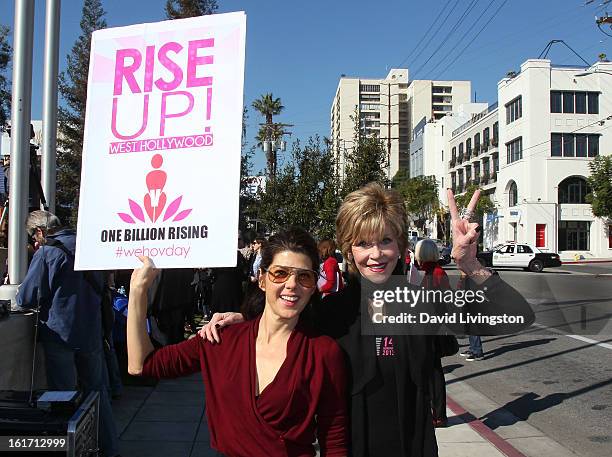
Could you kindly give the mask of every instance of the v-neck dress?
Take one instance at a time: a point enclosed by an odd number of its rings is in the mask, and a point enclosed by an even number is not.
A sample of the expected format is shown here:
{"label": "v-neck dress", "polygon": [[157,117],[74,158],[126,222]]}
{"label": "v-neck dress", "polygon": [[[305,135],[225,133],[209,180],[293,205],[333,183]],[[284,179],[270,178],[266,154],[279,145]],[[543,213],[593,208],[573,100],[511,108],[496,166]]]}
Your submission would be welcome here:
{"label": "v-neck dress", "polygon": [[198,337],[156,350],[146,359],[142,375],[158,378],[173,378],[201,371],[205,387],[206,409],[212,447],[228,457],[308,457],[316,455],[312,443],[318,438],[322,456],[338,457],[347,455],[348,425],[346,398],[346,372],[344,355],[333,338],[319,335],[299,323],[288,339],[286,358],[272,382],[257,396],[257,380],[255,350],[259,319],[223,328],[222,343],[213,345]]}

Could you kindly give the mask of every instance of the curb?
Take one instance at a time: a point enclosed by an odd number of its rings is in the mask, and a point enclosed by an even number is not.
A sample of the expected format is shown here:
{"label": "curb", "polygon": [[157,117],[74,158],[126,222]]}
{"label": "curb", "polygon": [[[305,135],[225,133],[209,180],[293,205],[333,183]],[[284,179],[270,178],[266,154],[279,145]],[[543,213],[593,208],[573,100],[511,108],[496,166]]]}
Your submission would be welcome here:
{"label": "curb", "polygon": [[473,415],[464,409],[449,396],[447,394],[447,407],[458,416],[461,416],[466,419],[465,422],[484,439],[491,444],[507,457],[528,457],[516,449],[511,444],[488,427]]}
{"label": "curb", "polygon": [[612,263],[612,259],[591,260],[588,260],[584,259],[586,260],[572,261],[566,261],[562,260],[562,265],[579,264],[603,263]]}

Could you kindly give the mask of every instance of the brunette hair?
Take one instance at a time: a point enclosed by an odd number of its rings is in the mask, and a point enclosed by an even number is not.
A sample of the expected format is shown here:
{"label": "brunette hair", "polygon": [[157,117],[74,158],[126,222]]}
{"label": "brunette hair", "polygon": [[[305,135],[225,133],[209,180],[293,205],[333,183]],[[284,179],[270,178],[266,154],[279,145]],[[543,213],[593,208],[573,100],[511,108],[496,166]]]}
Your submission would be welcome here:
{"label": "brunette hair", "polygon": [[[262,275],[271,266],[274,258],[279,253],[288,251],[305,255],[312,261],[312,269],[317,271],[319,267],[319,257],[316,243],[310,234],[301,228],[291,227],[280,232],[272,236],[263,245],[261,249],[261,259],[260,270]],[[247,320],[254,319],[262,313],[265,306],[265,292],[260,289],[256,283],[249,291],[242,307],[241,312]],[[319,293],[315,290],[315,295]]]}
{"label": "brunette hair", "polygon": [[398,244],[400,253],[405,253],[408,241],[407,226],[407,216],[403,200],[399,193],[393,190],[383,188],[379,183],[371,182],[346,196],[340,207],[336,220],[336,238],[341,251],[348,264],[350,271],[355,272],[356,268],[351,252],[352,245],[361,241],[376,238],[380,239],[384,238],[385,226],[390,229]]}
{"label": "brunette hair", "polygon": [[336,249],[336,245],[334,241],[330,239],[322,239],[318,244],[318,251],[320,258],[322,261],[334,255]]}

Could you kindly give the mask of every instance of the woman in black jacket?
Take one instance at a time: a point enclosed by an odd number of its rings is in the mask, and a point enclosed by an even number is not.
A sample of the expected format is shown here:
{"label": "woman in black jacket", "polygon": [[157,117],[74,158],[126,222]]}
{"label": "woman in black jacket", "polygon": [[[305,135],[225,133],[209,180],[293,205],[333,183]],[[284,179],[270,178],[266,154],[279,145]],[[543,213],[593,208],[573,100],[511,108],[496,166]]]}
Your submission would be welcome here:
{"label": "woman in black jacket", "polygon": [[[437,447],[431,413],[428,386],[435,358],[433,336],[439,328],[428,326],[405,326],[396,333],[391,327],[374,325],[379,309],[374,307],[372,298],[376,292],[396,284],[398,280],[409,287],[401,268],[408,241],[404,201],[397,193],[373,182],[347,196],[341,205],[336,221],[337,242],[349,266],[349,279],[347,287],[338,293],[326,297],[315,310],[317,328],[323,333],[334,337],[344,351],[349,370],[351,423],[351,455],[355,457],[437,457]],[[453,195],[449,190],[449,204],[451,212],[453,235],[453,254],[458,268],[466,277],[466,287],[486,291],[487,301],[472,309],[476,313],[523,315],[524,324],[518,325],[475,326],[471,325],[448,325],[454,330],[468,333],[491,334],[511,333],[527,326],[533,321],[533,313],[523,298],[491,271],[484,269],[476,259],[476,249],[479,232],[478,224],[469,222],[469,217],[459,218]],[[227,313],[215,316],[200,334],[212,341],[220,342],[217,328],[242,320],[242,315]],[[468,207],[468,213],[473,212],[479,197],[477,190]],[[439,313],[458,309],[452,303]]]}

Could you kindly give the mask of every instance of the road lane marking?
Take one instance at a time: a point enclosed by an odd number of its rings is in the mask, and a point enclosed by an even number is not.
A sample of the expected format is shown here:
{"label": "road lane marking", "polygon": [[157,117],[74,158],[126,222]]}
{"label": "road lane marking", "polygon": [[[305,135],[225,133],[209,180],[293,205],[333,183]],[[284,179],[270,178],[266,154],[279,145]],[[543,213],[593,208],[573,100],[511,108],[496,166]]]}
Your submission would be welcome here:
{"label": "road lane marking", "polygon": [[579,335],[575,335],[567,334],[557,329],[540,324],[534,323],[531,325],[540,328],[545,329],[554,333],[568,337],[577,340],[602,347],[607,349],[612,350],[612,344],[605,343],[589,338]]}

